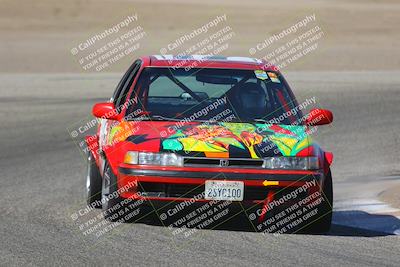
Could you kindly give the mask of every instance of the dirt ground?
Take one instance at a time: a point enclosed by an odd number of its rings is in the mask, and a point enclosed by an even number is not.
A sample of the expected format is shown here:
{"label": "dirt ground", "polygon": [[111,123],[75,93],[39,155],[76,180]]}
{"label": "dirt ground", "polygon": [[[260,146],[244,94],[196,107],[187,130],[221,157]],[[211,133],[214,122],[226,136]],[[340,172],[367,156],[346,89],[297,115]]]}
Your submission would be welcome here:
{"label": "dirt ground", "polygon": [[[72,47],[111,26],[119,22],[128,15],[136,13],[138,17],[136,24],[142,26],[146,34],[139,50],[110,67],[106,71],[121,72],[137,56],[149,54],[159,54],[160,49],[184,34],[206,23],[218,15],[227,14],[227,23],[235,33],[235,37],[230,41],[229,49],[222,53],[226,55],[249,56],[249,48],[295,23],[307,15],[316,14],[316,24],[320,26],[324,34],[318,49],[308,56],[290,65],[288,70],[400,70],[400,2],[395,0],[338,0],[334,1],[322,0],[297,0],[269,1],[259,0],[255,1],[231,0],[214,1],[210,0],[174,0],[170,1],[152,0],[131,1],[127,0],[70,0],[66,1],[46,0],[37,1],[25,0],[0,0],[0,61],[0,72],[84,72],[70,51]],[[266,55],[261,53],[254,56],[259,57]]]}

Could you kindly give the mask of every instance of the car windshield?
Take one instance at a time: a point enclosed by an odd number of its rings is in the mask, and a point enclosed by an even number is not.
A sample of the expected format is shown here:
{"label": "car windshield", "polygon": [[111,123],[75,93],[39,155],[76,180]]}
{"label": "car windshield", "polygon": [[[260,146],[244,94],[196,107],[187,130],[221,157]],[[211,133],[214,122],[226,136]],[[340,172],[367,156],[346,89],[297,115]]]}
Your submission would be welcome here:
{"label": "car windshield", "polygon": [[[141,115],[145,114],[147,119],[158,120],[165,120],[245,122],[284,124],[291,124],[299,120],[300,112],[290,112],[296,105],[296,101],[286,83],[276,72],[257,70],[225,69],[215,69],[207,68],[199,69],[193,68],[189,70],[182,68],[154,68],[148,67],[143,70],[135,87],[135,93],[131,95],[136,98],[141,111]],[[131,119],[134,108],[129,108],[127,113]]]}

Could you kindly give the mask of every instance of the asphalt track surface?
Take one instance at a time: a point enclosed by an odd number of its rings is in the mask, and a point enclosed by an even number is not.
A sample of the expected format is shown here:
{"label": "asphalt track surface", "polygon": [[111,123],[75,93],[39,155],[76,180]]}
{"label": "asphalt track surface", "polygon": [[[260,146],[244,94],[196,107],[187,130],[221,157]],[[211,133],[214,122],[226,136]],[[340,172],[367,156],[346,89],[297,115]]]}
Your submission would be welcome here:
{"label": "asphalt track surface", "polygon": [[[332,170],[334,182],[335,201],[334,224],[330,233],[323,235],[291,234],[275,235],[269,234],[265,235],[241,229],[202,230],[187,239],[174,237],[168,228],[143,223],[122,225],[99,238],[87,237],[81,233],[71,217],[76,210],[86,207],[84,197],[86,162],[76,144],[83,136],[73,139],[68,131],[90,118],[91,105],[110,97],[121,74],[0,74],[0,112],[1,116],[0,141],[0,163],[1,169],[0,190],[0,226],[1,232],[0,265],[151,265],[203,266],[208,265],[250,265],[377,266],[400,266],[400,237],[392,234],[400,228],[399,219],[395,217],[396,209],[391,210],[387,204],[376,205],[377,197],[385,188],[399,185],[400,161],[399,151],[400,109],[400,72],[298,72],[285,75],[300,100],[315,96],[319,106],[330,109],[334,112],[335,120],[332,125],[321,127],[316,139],[326,150],[334,152],[335,158]],[[369,201],[373,210],[366,211],[362,201]],[[372,215],[382,208],[387,215]]]}

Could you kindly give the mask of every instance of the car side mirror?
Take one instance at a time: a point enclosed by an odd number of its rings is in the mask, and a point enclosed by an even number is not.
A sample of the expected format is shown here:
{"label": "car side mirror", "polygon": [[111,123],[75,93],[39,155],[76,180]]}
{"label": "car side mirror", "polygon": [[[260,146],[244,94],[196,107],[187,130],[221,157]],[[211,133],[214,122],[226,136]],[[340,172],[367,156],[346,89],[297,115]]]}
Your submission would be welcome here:
{"label": "car side mirror", "polygon": [[92,111],[92,113],[95,117],[104,119],[117,120],[119,119],[119,115],[113,103],[105,102],[103,103],[97,103],[93,106]]}
{"label": "car side mirror", "polygon": [[306,120],[306,124],[310,126],[324,125],[329,124],[333,121],[333,115],[331,111],[324,109],[312,109],[308,114]]}

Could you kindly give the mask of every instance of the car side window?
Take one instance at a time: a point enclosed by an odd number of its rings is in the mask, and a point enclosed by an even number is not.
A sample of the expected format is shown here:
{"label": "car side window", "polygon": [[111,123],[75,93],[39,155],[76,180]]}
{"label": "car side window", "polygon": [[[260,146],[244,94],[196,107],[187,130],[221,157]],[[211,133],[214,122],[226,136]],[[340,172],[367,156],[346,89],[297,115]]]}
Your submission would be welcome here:
{"label": "car side window", "polygon": [[133,68],[134,64],[132,64],[132,66],[128,69],[119,82],[114,92],[112,98],[111,96],[110,102],[113,102],[115,104],[117,99],[120,94],[121,90]]}
{"label": "car side window", "polygon": [[118,108],[119,106],[124,104],[128,93],[131,86],[139,70],[141,65],[141,61],[138,60],[131,66],[126,74],[126,78],[124,74],[124,76],[119,85],[118,91],[117,94],[113,100],[114,105]]}

